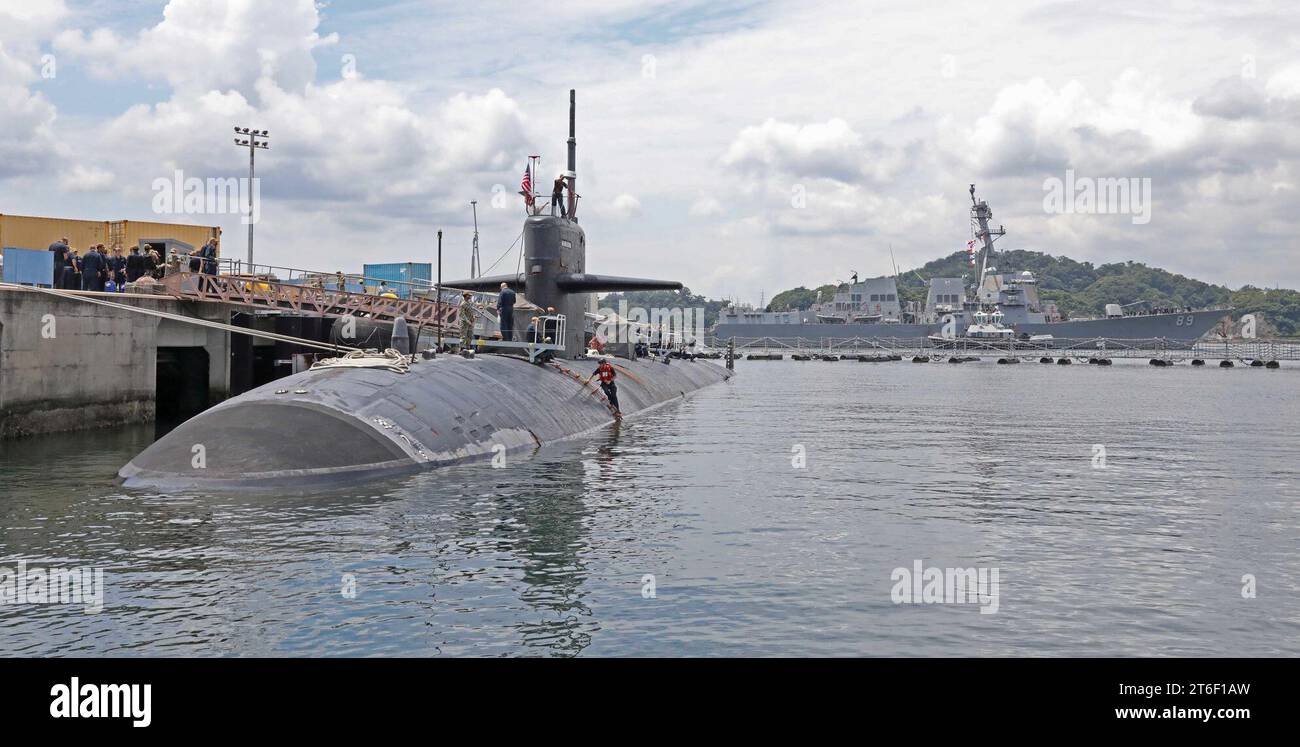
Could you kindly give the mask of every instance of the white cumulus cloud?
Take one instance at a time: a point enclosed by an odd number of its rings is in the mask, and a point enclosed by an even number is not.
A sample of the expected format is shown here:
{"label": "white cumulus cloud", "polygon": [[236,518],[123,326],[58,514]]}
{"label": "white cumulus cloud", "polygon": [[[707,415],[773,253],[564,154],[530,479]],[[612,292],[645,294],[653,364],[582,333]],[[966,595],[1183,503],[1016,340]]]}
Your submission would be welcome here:
{"label": "white cumulus cloud", "polygon": [[269,77],[281,89],[300,93],[316,76],[316,65],[312,55],[314,49],[337,42],[337,36],[318,34],[319,12],[314,0],[279,0],[270,3],[257,0],[170,0],[165,9],[162,21],[132,37],[122,38],[110,29],[70,30],[58,34],[54,45],[59,51],[87,62],[93,73],[103,76],[136,75],[145,78],[165,80],[177,93],[197,95],[213,90],[237,90],[252,98],[258,81]]}
{"label": "white cumulus cloud", "polygon": [[628,194],[619,194],[612,200],[611,207],[613,214],[623,219],[639,216],[642,212],[642,207],[640,202],[635,196]]}

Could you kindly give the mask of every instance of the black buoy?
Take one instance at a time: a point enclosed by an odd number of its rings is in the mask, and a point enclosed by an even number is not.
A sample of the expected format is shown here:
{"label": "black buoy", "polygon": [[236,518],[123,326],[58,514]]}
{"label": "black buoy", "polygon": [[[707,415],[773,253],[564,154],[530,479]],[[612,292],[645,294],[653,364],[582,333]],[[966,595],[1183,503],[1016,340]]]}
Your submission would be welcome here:
{"label": "black buoy", "polygon": [[1054,363],[1054,359],[1050,357],[1041,357],[1039,362],[1042,364],[1049,364]]}
{"label": "black buoy", "polygon": [[930,358],[927,356],[917,355],[912,358],[912,363],[926,363],[930,362]]}
{"label": "black buoy", "polygon": [[1194,359],[1190,362],[1192,366],[1204,366],[1206,362],[1202,359]]}
{"label": "black buoy", "polygon": [[1261,360],[1255,359],[1250,364],[1251,367],[1262,367],[1266,364]]}
{"label": "black buoy", "polygon": [[1280,369],[1280,362],[1276,360],[1269,360],[1265,365],[1266,368],[1271,369]]}
{"label": "black buoy", "polygon": [[1219,363],[1219,368],[1232,368],[1235,364],[1230,360],[1224,360]]}
{"label": "black buoy", "polygon": [[1096,365],[1107,366],[1113,365],[1111,359],[1104,358],[1096,359]]}
{"label": "black buoy", "polygon": [[1169,362],[1167,360],[1159,359],[1152,359],[1149,361],[1149,365],[1159,367],[1165,367],[1169,366]]}
{"label": "black buoy", "polygon": [[958,356],[953,356],[948,359],[948,363],[963,363],[966,361],[962,357]]}
{"label": "black buoy", "polygon": [[997,363],[1005,365],[1008,364],[1017,364],[1020,362],[1019,358],[1013,357],[1006,357],[997,359]]}
{"label": "black buoy", "polygon": [[1072,365],[1071,359],[1067,358],[1060,358],[1055,362],[1059,365]]}

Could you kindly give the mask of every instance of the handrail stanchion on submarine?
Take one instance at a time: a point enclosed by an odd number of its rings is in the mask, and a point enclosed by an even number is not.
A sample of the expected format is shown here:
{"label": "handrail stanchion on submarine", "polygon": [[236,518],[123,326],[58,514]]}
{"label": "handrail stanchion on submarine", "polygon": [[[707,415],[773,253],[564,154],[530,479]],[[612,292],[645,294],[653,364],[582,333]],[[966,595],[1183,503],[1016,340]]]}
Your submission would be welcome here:
{"label": "handrail stanchion on submarine", "polygon": [[[586,353],[583,325],[570,322],[551,365],[537,365],[517,355],[441,356],[426,361],[415,355],[404,373],[389,367],[319,367],[283,378],[228,400],[190,419],[141,452],[118,472],[128,487],[177,488],[224,488],[299,487],[375,478],[492,456],[578,436],[609,424],[614,416],[597,388],[581,384],[589,370],[570,371],[568,361]],[[444,285],[469,290],[495,290],[504,281],[542,310],[551,306],[571,320],[583,320],[587,296],[594,292],[682,288],[679,282],[587,274],[585,234],[576,219],[576,155],[574,92],[570,92],[566,217],[530,213],[524,224],[524,273],[453,281]],[[627,416],[653,408],[729,378],[733,372],[707,362],[667,366],[647,360],[617,359],[620,409]]]}

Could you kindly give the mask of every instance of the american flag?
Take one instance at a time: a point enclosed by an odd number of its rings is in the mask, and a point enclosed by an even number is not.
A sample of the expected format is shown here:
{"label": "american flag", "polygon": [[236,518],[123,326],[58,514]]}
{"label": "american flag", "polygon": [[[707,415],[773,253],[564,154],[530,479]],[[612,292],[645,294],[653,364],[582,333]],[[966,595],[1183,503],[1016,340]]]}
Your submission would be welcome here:
{"label": "american flag", "polygon": [[533,202],[532,183],[530,169],[530,164],[526,164],[522,180],[520,193],[524,195],[525,199],[526,205],[531,206]]}

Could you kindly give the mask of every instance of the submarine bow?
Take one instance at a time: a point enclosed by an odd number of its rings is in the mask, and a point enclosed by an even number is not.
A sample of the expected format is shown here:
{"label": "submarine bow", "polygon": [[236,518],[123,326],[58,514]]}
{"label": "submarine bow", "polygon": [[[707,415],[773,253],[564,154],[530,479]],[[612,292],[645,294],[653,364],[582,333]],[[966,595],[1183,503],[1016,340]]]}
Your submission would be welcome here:
{"label": "submarine bow", "polygon": [[[511,356],[485,355],[470,359],[452,355],[414,362],[407,373],[377,368],[319,368],[286,377],[226,401],[189,420],[140,453],[118,472],[126,486],[168,489],[303,487],[393,475],[524,450],[586,433],[612,423],[614,415],[596,387],[578,381],[590,374],[595,362],[537,365]],[[651,409],[728,378],[732,373],[713,363],[677,361],[670,365],[644,360],[616,360],[621,408],[629,415]]]}

